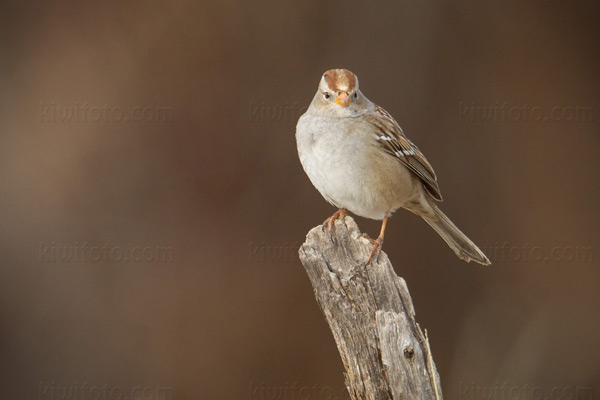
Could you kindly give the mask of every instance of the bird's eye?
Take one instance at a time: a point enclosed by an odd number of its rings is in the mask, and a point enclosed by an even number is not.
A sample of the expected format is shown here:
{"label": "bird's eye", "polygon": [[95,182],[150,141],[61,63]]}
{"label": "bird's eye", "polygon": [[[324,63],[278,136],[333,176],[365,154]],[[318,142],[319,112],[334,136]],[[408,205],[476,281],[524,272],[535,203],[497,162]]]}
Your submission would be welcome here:
{"label": "bird's eye", "polygon": [[329,100],[331,97],[330,93],[326,92],[323,94],[323,95],[326,100]]}
{"label": "bird's eye", "polygon": [[358,92],[355,92],[353,95],[354,99],[357,99],[358,97]]}

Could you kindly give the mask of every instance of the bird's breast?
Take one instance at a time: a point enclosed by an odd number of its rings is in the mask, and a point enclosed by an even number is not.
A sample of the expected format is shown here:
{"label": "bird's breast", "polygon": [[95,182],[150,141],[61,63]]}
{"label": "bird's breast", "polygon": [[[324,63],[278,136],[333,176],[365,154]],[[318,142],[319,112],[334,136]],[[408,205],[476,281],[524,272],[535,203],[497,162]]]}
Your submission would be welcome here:
{"label": "bird's breast", "polygon": [[303,167],[313,184],[326,200],[340,208],[346,208],[355,214],[374,219],[382,219],[386,211],[393,210],[401,206],[410,195],[413,182],[409,172],[393,157],[382,150],[376,140],[374,133],[369,125],[358,120],[336,119],[314,117],[299,121],[297,132],[298,151]]}

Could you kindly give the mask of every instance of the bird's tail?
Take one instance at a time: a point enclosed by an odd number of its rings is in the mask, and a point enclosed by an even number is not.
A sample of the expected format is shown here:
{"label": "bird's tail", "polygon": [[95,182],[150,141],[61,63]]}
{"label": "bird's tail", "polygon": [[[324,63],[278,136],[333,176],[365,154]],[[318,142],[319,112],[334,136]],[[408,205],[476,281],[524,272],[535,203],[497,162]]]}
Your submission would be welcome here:
{"label": "bird's tail", "polygon": [[483,265],[490,265],[491,263],[485,255],[464,233],[460,231],[448,217],[433,203],[429,203],[435,215],[431,215],[421,214],[422,218],[438,233],[456,254],[460,258],[467,262],[474,261]]}

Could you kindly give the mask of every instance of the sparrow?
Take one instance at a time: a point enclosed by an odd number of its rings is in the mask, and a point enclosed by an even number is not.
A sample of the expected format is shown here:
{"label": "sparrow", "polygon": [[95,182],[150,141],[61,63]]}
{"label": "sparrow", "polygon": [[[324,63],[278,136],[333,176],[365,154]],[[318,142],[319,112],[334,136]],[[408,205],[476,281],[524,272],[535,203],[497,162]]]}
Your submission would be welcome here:
{"label": "sparrow", "polygon": [[472,261],[489,266],[490,261],[480,249],[438,208],[437,203],[443,201],[434,170],[418,147],[408,139],[398,124],[388,112],[368,99],[360,90],[357,76],[347,69],[333,69],[325,72],[321,77],[316,94],[306,112],[299,118],[296,129],[296,139],[299,158],[304,170],[315,187],[327,201],[339,209],[323,223],[331,232],[335,219],[344,217],[348,211],[362,217],[382,221],[380,233],[376,240],[371,240],[373,245],[367,263],[379,255],[383,243],[387,221],[395,210],[403,208],[423,218],[442,238],[459,258],[468,262]]}

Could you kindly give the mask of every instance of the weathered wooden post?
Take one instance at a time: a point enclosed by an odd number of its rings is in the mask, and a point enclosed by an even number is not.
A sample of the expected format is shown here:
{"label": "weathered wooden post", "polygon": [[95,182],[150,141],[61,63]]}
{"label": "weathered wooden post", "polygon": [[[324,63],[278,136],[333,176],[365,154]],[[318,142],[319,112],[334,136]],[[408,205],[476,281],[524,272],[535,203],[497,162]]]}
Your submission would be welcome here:
{"label": "weathered wooden post", "polygon": [[325,316],[332,332],[345,368],[346,385],[352,400],[442,400],[440,381],[431,353],[426,331],[422,332],[415,320],[414,308],[404,279],[397,276],[386,254],[382,252],[378,259],[366,264],[372,245],[360,232],[352,217],[335,220],[333,232],[319,226],[311,230],[299,251],[300,258],[312,283],[317,301]]}

